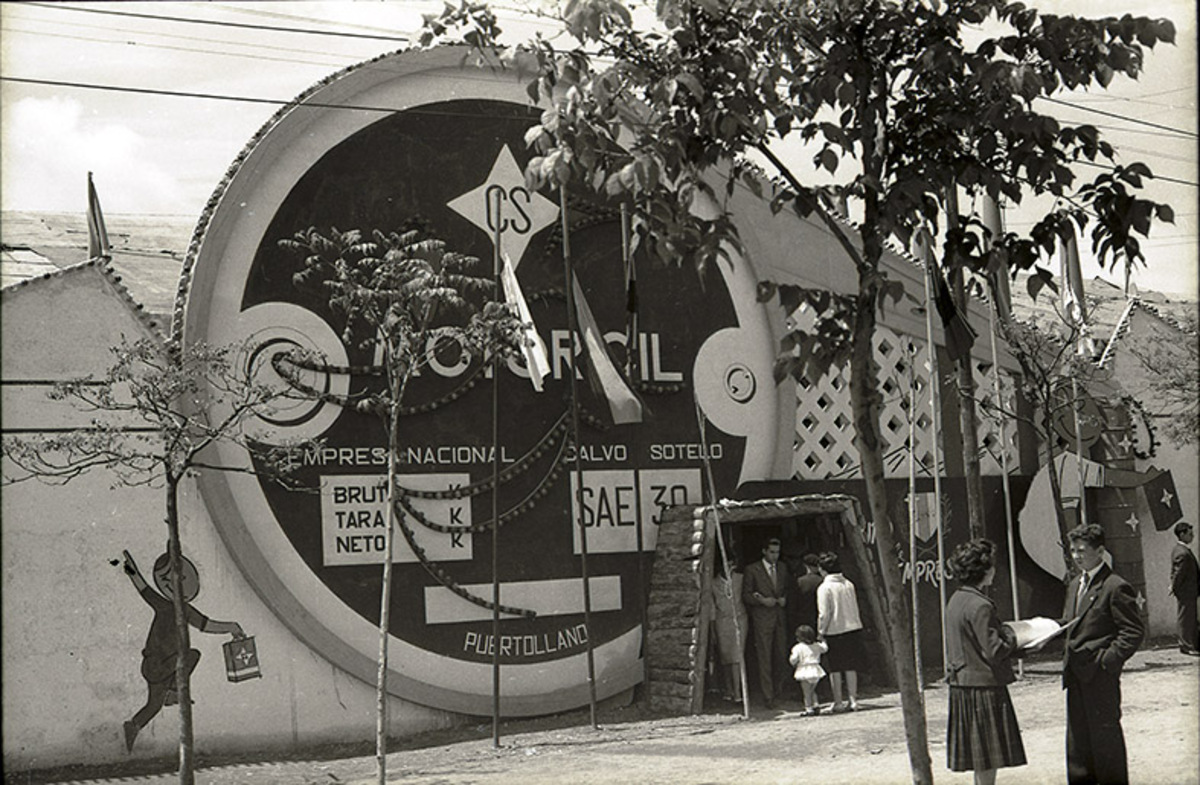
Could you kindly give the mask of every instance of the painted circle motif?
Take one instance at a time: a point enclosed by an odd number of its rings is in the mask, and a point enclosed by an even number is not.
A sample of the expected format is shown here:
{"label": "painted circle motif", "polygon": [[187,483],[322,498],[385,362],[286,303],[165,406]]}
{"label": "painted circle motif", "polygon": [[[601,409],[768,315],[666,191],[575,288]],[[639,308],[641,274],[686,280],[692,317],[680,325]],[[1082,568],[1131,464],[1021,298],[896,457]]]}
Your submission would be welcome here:
{"label": "painted circle motif", "polygon": [[[739,260],[702,280],[689,264],[667,267],[638,262],[639,325],[632,365],[648,413],[640,424],[608,426],[608,405],[580,372],[577,383],[583,415],[578,456],[570,442],[567,319],[559,201],[526,189],[519,170],[527,159],[523,133],[539,116],[512,75],[460,66],[461,50],[389,57],[343,74],[307,97],[321,108],[295,107],[258,138],[228,181],[190,265],[183,339],[220,345],[242,340],[259,379],[288,385],[271,360],[292,346],[321,358],[320,367],[301,370],[303,387],[330,394],[320,399],[299,395],[264,421],[268,440],[321,437],[324,444],[306,454],[300,480],[319,493],[298,493],[244,474],[214,473],[201,478],[201,494],[235,559],[265,601],[309,645],[347,671],[373,682],[385,508],[386,434],[378,419],[338,403],[341,396],[380,388],[372,350],[341,340],[342,322],[318,296],[291,285],[301,260],[278,242],[310,227],[393,231],[416,219],[453,249],[490,261],[495,227],[513,264],[553,367],[542,393],[535,392],[521,367],[501,368],[499,383],[501,481],[498,493],[500,603],[532,613],[504,615],[499,640],[492,635],[492,448],[493,383],[480,363],[444,345],[406,392],[399,474],[406,492],[404,521],[395,543],[389,685],[400,697],[447,710],[483,715],[491,711],[491,662],[497,648],[502,666],[501,708],[506,715],[548,714],[587,703],[586,646],[594,647],[597,694],[603,699],[641,681],[641,623],[661,505],[702,503],[703,454],[695,401],[707,419],[708,450],[720,495],[730,495],[740,481],[766,477],[774,460],[777,407],[771,382],[773,344],[749,266]],[[571,194],[566,215],[574,269],[617,366],[624,368],[628,317],[618,213],[593,197]],[[581,531],[586,533],[590,626],[585,625]],[[247,457],[229,452],[222,459],[244,464]]]}

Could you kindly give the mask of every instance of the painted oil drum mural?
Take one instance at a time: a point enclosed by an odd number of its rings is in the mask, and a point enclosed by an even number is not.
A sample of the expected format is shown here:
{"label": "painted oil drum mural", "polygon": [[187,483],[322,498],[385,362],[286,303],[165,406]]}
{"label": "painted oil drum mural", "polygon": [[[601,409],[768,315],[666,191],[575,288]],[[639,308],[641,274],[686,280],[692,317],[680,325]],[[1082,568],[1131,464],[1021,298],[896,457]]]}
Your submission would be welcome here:
{"label": "painted oil drum mural", "polygon": [[[374,682],[386,497],[387,437],[379,418],[340,403],[340,396],[382,389],[376,353],[342,337],[342,321],[319,296],[292,284],[301,259],[278,242],[308,228],[392,232],[417,221],[453,250],[491,261],[496,234],[513,265],[552,365],[542,392],[536,392],[519,363],[501,367],[498,387],[500,465],[498,554],[501,604],[534,613],[503,615],[498,638],[492,629],[492,407],[491,366],[443,343],[405,393],[398,460],[404,515],[395,537],[389,687],[399,697],[444,710],[483,715],[491,712],[493,654],[501,661],[501,710],[508,717],[548,713],[585,705],[589,698],[586,650],[593,647],[597,696],[611,697],[641,681],[642,611],[662,505],[701,503],[706,449],[720,495],[730,495],[740,482],[770,475],[781,414],[772,369],[775,346],[750,266],[736,257],[701,276],[690,262],[670,266],[635,260],[639,303],[633,375],[647,410],[642,423],[607,423],[605,403],[577,373],[581,417],[578,474],[571,434],[563,233],[567,226],[574,270],[617,365],[625,366],[628,313],[619,210],[591,193],[568,192],[565,222],[558,194],[529,191],[520,170],[530,157],[523,136],[540,115],[515,73],[463,64],[463,49],[396,54],[345,70],[307,93],[263,128],[235,163],[206,212],[186,266],[175,327],[185,343],[246,344],[248,360],[266,382],[320,390],[320,398],[299,393],[262,423],[264,440],[321,439],[321,448],[304,451],[297,479],[307,490],[291,490],[246,473],[211,472],[199,478],[202,500],[239,566],[266,603],[313,650],[365,681]],[[278,358],[297,348],[320,360],[285,372]],[[590,626],[585,624],[581,533],[586,531]],[[221,447],[223,461],[248,465],[249,457]],[[697,401],[707,424],[701,439]]]}

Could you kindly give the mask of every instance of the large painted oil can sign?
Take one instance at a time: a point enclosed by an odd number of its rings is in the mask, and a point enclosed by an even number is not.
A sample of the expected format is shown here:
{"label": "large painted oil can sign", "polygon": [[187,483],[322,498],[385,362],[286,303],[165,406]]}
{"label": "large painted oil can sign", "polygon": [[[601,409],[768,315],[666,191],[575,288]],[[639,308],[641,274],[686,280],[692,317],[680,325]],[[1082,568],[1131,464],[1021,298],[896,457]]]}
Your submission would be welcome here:
{"label": "large painted oil can sign", "polygon": [[[754,300],[754,271],[738,257],[701,279],[690,262],[669,267],[638,261],[639,325],[633,346],[626,346],[627,315],[619,216],[614,206],[584,192],[570,194],[565,222],[581,287],[619,366],[632,351],[635,382],[648,410],[641,424],[607,425],[604,400],[579,381],[582,417],[578,463],[570,440],[568,335],[563,266],[563,217],[557,195],[529,191],[522,176],[525,132],[538,116],[515,73],[464,65],[462,49],[385,57],[338,74],[274,120],[251,143],[215,196],[185,267],[180,324],[185,342],[249,342],[249,359],[271,384],[287,384],[273,359],[299,348],[321,360],[290,377],[323,396],[299,393],[262,424],[269,439],[321,438],[322,447],[305,452],[299,478],[308,492],[289,490],[246,473],[210,473],[199,480],[204,503],[245,575],[272,609],[314,650],[363,680],[374,681],[385,512],[386,432],[378,419],[344,404],[344,397],[379,388],[378,356],[341,336],[339,319],[319,297],[292,284],[299,259],[278,242],[308,227],[394,231],[417,220],[455,250],[491,260],[496,232],[513,263],[552,364],[543,392],[536,392],[518,363],[499,370],[499,442],[491,441],[493,386],[488,367],[451,345],[430,346],[432,360],[406,390],[399,457],[404,516],[396,536],[389,683],[395,694],[425,705],[474,715],[491,712],[492,656],[500,654],[502,712],[514,716],[562,711],[588,702],[586,647],[593,647],[597,693],[603,699],[641,681],[641,619],[661,506],[701,502],[705,448],[721,495],[729,495],[740,481],[767,477],[775,459],[780,409],[771,376],[774,346],[766,313]],[[528,613],[504,613],[498,637],[492,630],[492,450],[500,455],[498,562],[501,605]],[[591,614],[585,625],[582,563],[585,531]],[[229,448],[222,461],[246,465],[249,459]],[[707,448],[702,445],[696,401],[706,420]]]}

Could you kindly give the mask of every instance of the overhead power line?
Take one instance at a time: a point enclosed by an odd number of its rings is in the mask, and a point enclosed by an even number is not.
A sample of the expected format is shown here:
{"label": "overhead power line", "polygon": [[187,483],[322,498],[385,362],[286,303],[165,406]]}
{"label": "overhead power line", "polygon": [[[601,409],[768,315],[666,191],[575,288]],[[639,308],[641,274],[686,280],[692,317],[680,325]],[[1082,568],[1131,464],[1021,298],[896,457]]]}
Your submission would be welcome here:
{"label": "overhead power line", "polygon": [[411,39],[406,36],[394,36],[312,29],[192,18],[94,8],[86,8],[55,3],[27,2],[27,6],[66,11],[162,21],[277,32],[376,40],[411,43]]}
{"label": "overhead power line", "polygon": [[[225,51],[214,49],[205,49],[167,44],[132,41],[121,41],[64,33],[44,32],[19,29],[0,25],[0,33],[16,33],[33,36],[48,37],[125,46],[132,46],[171,51],[185,52],[206,55],[244,58],[267,62],[275,62],[292,63],[317,68],[342,68],[358,61],[349,57],[340,62],[316,61],[310,57],[303,59],[271,56],[260,53]],[[288,51],[300,51],[277,47],[255,47],[261,49]],[[189,38],[184,36],[171,36],[175,38]],[[230,42],[212,42],[226,44]],[[201,41],[205,39],[193,39]]]}
{"label": "overhead power line", "polygon": [[[406,36],[395,36],[290,27],[275,25],[267,25],[151,14],[95,8],[85,8],[56,3],[26,2],[25,5],[62,11],[68,11],[153,20],[267,31],[361,39],[411,43],[412,39]],[[1178,134],[1191,138],[1200,138],[1197,132],[1164,125],[1053,98],[1043,96],[1042,100],[1058,105]]]}
{"label": "overhead power line", "polygon": [[1093,113],[1127,122],[1146,126],[1186,136],[1193,139],[1200,138],[1200,134],[1196,132],[1155,123],[1099,109],[1079,105],[1058,99],[1046,97],[1042,97],[1041,100],[1058,105],[1081,111]]}
{"label": "overhead power line", "polygon": [[[388,114],[404,111],[413,113],[452,117],[477,118],[481,116],[480,112],[455,111],[423,107],[390,107],[363,105],[359,106],[318,102],[309,100],[267,98],[222,94],[134,87],[15,77],[0,75],[0,82],[4,82],[95,90],[124,93],[237,102],[278,106],[294,105],[300,107],[370,112]],[[514,115],[496,115],[491,116],[508,118]]]}

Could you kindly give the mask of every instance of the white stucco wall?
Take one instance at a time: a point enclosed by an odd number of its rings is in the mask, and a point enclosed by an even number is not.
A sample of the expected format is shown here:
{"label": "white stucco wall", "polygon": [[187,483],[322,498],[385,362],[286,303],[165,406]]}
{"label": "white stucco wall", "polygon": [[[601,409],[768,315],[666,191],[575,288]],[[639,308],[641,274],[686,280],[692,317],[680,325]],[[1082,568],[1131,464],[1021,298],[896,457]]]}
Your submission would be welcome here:
{"label": "white stucco wall", "polygon": [[[1168,594],[1172,548],[1177,540],[1171,530],[1157,531],[1152,524],[1144,495],[1139,493],[1138,518],[1146,523],[1141,528],[1145,571],[1149,634],[1154,637],[1176,635],[1176,600]],[[1200,466],[1195,448],[1182,449],[1169,444],[1158,446],[1157,455],[1147,463],[1171,471],[1185,520],[1190,521],[1195,527],[1200,517]],[[1191,547],[1196,553],[1197,543],[1194,539]]]}
{"label": "white stucco wall", "polygon": [[[164,493],[161,487],[116,487],[110,474],[94,471],[62,487],[33,481],[5,487],[0,502],[0,551],[3,561],[3,762],[6,773],[72,764],[101,764],[127,759],[121,727],[145,702],[146,686],[138,670],[152,612],[117,564],[127,548],[147,578],[166,541]],[[368,741],[374,737],[374,687],[337,669],[300,642],[260,600],[236,568],[192,486],[187,485],[181,503],[183,551],[199,570],[201,589],[194,607],[215,619],[237,621],[256,641],[264,677],[239,683],[227,682],[221,646],[230,636],[192,632],[192,646],[203,654],[192,680],[196,746],[202,752],[290,750],[325,741]],[[96,267],[85,267],[10,289],[3,292],[3,427],[7,438],[24,430],[61,427],[80,422],[79,416],[45,399],[46,385],[18,382],[51,381],[103,370],[109,362],[108,347],[149,334],[117,287]],[[178,712],[168,706],[141,732],[131,754],[135,758],[172,756],[178,746]],[[404,735],[452,724],[455,716],[394,699],[390,708],[392,735]]]}

